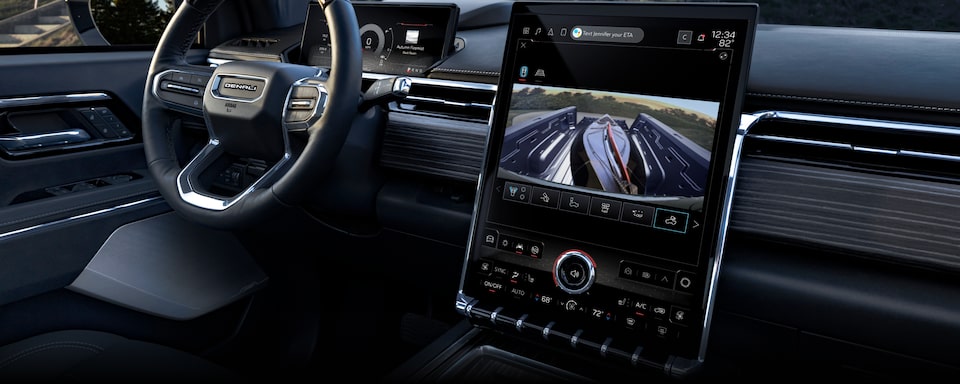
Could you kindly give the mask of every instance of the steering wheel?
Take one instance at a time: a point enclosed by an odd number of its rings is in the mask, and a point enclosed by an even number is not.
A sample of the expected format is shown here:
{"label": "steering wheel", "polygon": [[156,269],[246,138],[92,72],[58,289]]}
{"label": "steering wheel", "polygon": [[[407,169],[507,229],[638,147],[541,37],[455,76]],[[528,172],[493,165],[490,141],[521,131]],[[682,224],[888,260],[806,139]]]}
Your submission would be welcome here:
{"label": "steering wheel", "polygon": [[[359,29],[353,7],[347,0],[319,0],[329,27],[333,61],[328,71],[315,67],[275,62],[231,61],[214,68],[187,63],[187,54],[205,21],[224,0],[189,0],[182,3],[163,33],[149,67],[143,102],[142,125],[144,147],[149,170],[163,197],[174,210],[192,221],[223,229],[251,227],[278,212],[303,202],[311,188],[329,172],[344,142],[360,103],[362,68]],[[202,117],[210,139],[184,166],[177,154],[176,144],[183,134],[179,123],[184,114]],[[237,183],[239,192],[229,193],[215,187],[217,183]],[[247,169],[235,166],[237,159],[256,159],[257,166]],[[245,176],[253,181],[239,184]]]}

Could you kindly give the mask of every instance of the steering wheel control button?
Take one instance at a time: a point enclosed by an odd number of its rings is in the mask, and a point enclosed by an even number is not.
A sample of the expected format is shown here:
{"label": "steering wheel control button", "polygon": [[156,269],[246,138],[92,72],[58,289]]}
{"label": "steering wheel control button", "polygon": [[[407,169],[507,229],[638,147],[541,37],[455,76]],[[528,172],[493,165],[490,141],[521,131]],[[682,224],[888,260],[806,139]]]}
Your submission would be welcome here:
{"label": "steering wheel control button", "polygon": [[288,110],[286,113],[285,122],[289,123],[306,121],[312,116],[312,112],[308,110],[305,111],[301,110]]}
{"label": "steering wheel control button", "polygon": [[530,202],[531,192],[531,187],[526,185],[509,182],[506,182],[504,186],[503,199],[506,200],[526,203]]}
{"label": "steering wheel control button", "polygon": [[595,280],[596,268],[595,263],[591,257],[583,251],[579,250],[568,250],[559,255],[554,263],[553,276],[555,285],[565,292],[572,294],[580,294],[585,292],[591,287]]}
{"label": "steering wheel control button", "polygon": [[192,86],[187,85],[183,85],[175,82],[163,81],[161,84],[161,89],[168,91],[182,93],[190,95],[200,95],[202,90]]}
{"label": "steering wheel control button", "polygon": [[655,208],[648,206],[630,203],[624,203],[620,218],[621,222],[636,224],[644,226],[652,226],[653,218],[655,214]]}
{"label": "steering wheel control button", "polygon": [[614,220],[619,220],[621,207],[621,202],[613,200],[600,198],[592,198],[590,209],[590,215]]}
{"label": "steering wheel control button", "polygon": [[205,87],[209,81],[210,80],[210,76],[204,75],[191,75],[190,79],[190,83],[198,86]]}
{"label": "steering wheel control button", "polygon": [[168,78],[173,81],[181,83],[190,83],[191,75],[187,73],[181,72],[172,72],[169,76]]}
{"label": "steering wheel control button", "polygon": [[565,192],[561,193],[559,208],[563,210],[583,214],[587,214],[590,206],[590,197],[588,196]]}
{"label": "steering wheel control button", "polygon": [[654,227],[662,230],[684,234],[686,233],[689,214],[685,212],[665,209],[661,208],[657,208],[654,220]]}
{"label": "steering wheel control button", "polygon": [[320,97],[320,93],[318,88],[314,86],[302,85],[294,86],[291,96],[294,99],[312,99],[316,100]]}
{"label": "steering wheel control button", "polygon": [[300,110],[310,110],[314,108],[314,99],[291,99],[288,107],[289,109]]}
{"label": "steering wheel control button", "polygon": [[560,195],[560,191],[536,187],[532,187],[532,204],[555,209],[559,207]]}
{"label": "steering wheel control button", "polygon": [[307,128],[311,119],[322,115],[326,101],[326,91],[321,85],[294,85],[286,102],[284,123],[303,123],[298,126],[289,127],[294,129],[301,128]]}
{"label": "steering wheel control button", "polygon": [[202,96],[206,85],[206,81],[200,82],[200,78],[205,78],[209,81],[209,76],[202,76],[176,70],[170,70],[160,75],[156,84],[155,93],[157,97],[166,102],[199,110],[202,106]]}

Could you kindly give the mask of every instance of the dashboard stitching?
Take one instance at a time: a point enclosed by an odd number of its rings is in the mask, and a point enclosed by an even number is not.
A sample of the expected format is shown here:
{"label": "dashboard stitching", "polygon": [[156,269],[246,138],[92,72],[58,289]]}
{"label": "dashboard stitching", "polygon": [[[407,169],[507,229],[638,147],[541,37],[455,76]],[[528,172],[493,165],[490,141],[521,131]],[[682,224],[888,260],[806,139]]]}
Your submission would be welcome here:
{"label": "dashboard stitching", "polygon": [[760,93],[748,92],[747,96],[765,97],[798,100],[848,104],[866,106],[889,107],[913,109],[927,111],[956,112],[960,112],[960,108],[943,107],[893,103],[863,101],[804,96],[788,95],[765,93]]}

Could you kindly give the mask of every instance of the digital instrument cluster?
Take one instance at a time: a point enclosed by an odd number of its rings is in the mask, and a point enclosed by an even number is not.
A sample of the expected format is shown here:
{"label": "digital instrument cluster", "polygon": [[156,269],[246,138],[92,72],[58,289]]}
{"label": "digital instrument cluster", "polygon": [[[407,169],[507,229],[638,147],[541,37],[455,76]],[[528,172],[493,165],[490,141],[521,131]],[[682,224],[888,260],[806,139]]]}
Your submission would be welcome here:
{"label": "digital instrument cluster", "polygon": [[[360,29],[364,72],[393,75],[414,76],[425,76],[426,72],[446,57],[453,43],[459,11],[455,4],[375,3],[353,3]],[[317,4],[311,4],[304,28],[300,57],[300,64],[322,67],[331,66],[331,54],[329,30],[321,7]]]}

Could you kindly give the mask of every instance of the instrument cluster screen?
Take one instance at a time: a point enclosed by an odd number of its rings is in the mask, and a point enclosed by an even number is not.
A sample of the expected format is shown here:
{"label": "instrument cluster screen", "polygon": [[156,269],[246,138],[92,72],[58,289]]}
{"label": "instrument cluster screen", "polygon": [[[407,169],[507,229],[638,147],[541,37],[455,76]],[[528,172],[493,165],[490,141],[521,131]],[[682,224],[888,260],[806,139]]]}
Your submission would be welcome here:
{"label": "instrument cluster screen", "polygon": [[[446,57],[453,42],[459,9],[455,4],[379,4],[353,3],[360,30],[363,53],[362,58],[364,72],[408,76],[424,76],[427,71]],[[313,66],[326,67],[331,65],[331,52],[329,31],[322,8],[317,4],[311,4],[305,24],[299,63]]]}

